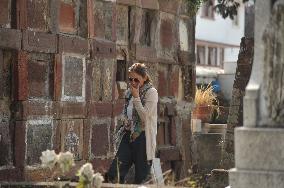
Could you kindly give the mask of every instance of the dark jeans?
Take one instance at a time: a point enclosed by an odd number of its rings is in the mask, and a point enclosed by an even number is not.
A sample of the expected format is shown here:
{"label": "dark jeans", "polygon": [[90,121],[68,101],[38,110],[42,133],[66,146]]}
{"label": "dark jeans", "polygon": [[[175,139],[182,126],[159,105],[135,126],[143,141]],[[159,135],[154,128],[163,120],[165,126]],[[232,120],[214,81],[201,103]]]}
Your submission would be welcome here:
{"label": "dark jeans", "polygon": [[140,184],[144,182],[147,178],[150,173],[150,170],[152,161],[147,161],[146,150],[146,139],[144,130],[133,142],[130,142],[130,131],[127,131],[127,132],[122,139],[118,151],[114,160],[113,160],[109,170],[106,175],[106,180],[110,182],[118,182],[117,179],[118,174],[116,173],[118,172],[117,168],[118,166],[119,172],[119,183],[124,183],[124,179],[128,171],[132,165],[133,163],[135,166],[135,184]]}

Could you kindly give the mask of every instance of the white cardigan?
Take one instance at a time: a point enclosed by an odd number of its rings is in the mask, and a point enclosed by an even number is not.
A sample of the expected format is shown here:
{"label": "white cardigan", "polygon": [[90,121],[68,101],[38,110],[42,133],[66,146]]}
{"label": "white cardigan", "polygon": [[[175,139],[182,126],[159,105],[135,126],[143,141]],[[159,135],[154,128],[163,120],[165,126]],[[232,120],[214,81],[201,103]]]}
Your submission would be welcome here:
{"label": "white cardigan", "polygon": [[146,92],[145,97],[145,105],[143,106],[141,102],[140,97],[134,98],[133,99],[133,103],[136,110],[141,120],[145,126],[146,146],[147,161],[148,160],[153,160],[155,157],[156,144],[157,126],[157,112],[158,94],[157,90],[155,88],[151,88]]}

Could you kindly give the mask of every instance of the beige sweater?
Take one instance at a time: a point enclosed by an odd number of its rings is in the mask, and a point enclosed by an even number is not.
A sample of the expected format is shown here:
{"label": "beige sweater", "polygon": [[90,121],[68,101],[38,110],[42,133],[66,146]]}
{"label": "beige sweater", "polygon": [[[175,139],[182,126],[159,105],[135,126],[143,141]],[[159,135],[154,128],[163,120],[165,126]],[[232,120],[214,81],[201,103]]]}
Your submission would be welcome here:
{"label": "beige sweater", "polygon": [[148,160],[153,160],[155,157],[156,144],[157,126],[157,112],[158,94],[156,89],[155,88],[151,88],[146,92],[145,97],[145,105],[143,106],[139,97],[138,98],[134,98],[133,101],[134,106],[138,113],[142,121],[145,126],[146,146],[147,161]]}

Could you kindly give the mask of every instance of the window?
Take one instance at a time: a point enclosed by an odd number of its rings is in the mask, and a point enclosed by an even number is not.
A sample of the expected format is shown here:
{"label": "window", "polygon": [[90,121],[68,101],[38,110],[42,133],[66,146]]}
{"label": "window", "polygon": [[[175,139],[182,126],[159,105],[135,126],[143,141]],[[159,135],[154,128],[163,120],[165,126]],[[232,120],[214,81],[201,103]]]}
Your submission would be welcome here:
{"label": "window", "polygon": [[217,66],[217,48],[215,47],[209,47],[208,50],[208,65],[211,66]]}
{"label": "window", "polygon": [[126,70],[127,72],[126,65],[126,61],[124,60],[117,60],[117,68],[116,77],[116,81],[126,81]]}
{"label": "window", "polygon": [[223,67],[224,57],[224,47],[222,46],[218,46],[218,45],[202,43],[203,44],[198,44],[196,47],[196,64],[199,65],[203,65],[217,67]]}
{"label": "window", "polygon": [[205,65],[206,64],[205,59],[205,46],[197,46],[197,64],[201,64]]}
{"label": "window", "polygon": [[209,0],[205,2],[202,7],[201,12],[201,16],[205,18],[212,19],[214,19],[214,0]]}

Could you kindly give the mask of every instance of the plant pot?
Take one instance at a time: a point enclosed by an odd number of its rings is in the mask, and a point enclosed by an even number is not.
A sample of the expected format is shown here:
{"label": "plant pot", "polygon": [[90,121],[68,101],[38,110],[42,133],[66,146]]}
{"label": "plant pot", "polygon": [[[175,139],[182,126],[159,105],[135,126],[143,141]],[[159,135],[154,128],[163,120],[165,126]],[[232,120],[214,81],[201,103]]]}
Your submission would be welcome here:
{"label": "plant pot", "polygon": [[209,122],[211,118],[212,108],[211,106],[196,106],[192,112],[192,118],[196,119],[200,119],[202,123],[203,122]]}

